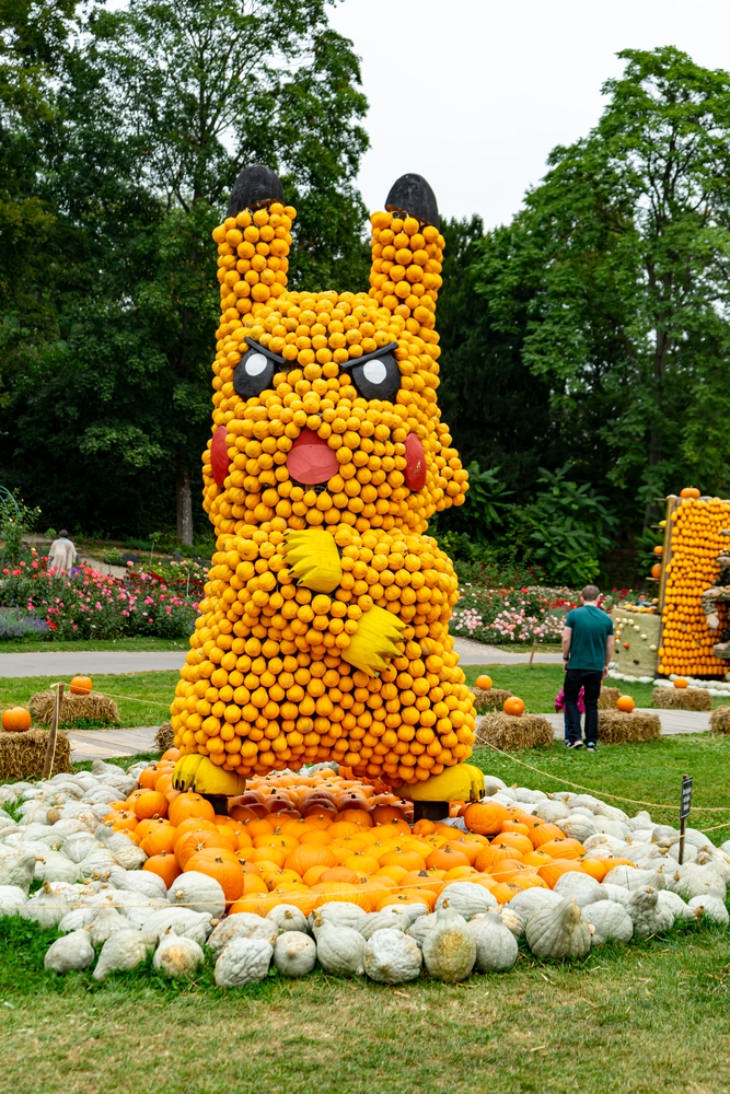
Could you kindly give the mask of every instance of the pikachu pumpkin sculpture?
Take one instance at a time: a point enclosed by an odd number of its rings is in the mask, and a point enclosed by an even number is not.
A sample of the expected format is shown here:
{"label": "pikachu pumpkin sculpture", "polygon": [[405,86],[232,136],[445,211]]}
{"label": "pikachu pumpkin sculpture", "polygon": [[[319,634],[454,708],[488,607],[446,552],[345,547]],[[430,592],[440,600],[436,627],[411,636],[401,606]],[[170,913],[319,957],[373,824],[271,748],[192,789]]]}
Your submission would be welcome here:
{"label": "pikachu pumpkin sculpture", "polygon": [[480,771],[467,763],[474,736],[474,708],[447,627],[458,592],[452,562],[424,532],[435,511],[463,502],[467,480],[436,403],[439,347],[434,321],[443,246],[433,192],[419,175],[405,175],[392,187],[384,212],[374,213],[370,293],[289,292],[286,275],[294,209],[285,205],[279,179],[265,166],[244,170],[233,190],[227,218],[215,231],[222,312],[214,364],[213,435],[204,456],[204,505],[216,531],[216,552],[172,708],[175,742],[183,754],[175,771],[175,785],[214,796],[240,794],[249,775],[330,760],[340,761],[361,778],[384,781],[412,798],[437,801],[478,796],[484,785]]}

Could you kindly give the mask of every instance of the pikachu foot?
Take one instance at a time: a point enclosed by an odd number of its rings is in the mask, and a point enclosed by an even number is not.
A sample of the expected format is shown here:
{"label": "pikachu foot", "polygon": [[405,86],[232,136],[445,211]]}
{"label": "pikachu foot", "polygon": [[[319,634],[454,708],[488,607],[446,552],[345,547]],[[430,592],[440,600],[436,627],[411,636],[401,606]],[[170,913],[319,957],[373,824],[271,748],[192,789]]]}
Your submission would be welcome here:
{"label": "pikachu foot", "polygon": [[473,764],[461,763],[447,769],[438,775],[416,784],[401,786],[398,791],[404,798],[417,802],[428,802],[471,801],[478,800],[484,795],[485,781],[483,772]]}
{"label": "pikachu foot", "polygon": [[245,790],[246,780],[234,772],[230,772],[216,765],[207,757],[197,754],[183,756],[176,764],[173,773],[173,788],[180,790],[194,791],[204,796],[214,798],[224,798],[241,794]]}

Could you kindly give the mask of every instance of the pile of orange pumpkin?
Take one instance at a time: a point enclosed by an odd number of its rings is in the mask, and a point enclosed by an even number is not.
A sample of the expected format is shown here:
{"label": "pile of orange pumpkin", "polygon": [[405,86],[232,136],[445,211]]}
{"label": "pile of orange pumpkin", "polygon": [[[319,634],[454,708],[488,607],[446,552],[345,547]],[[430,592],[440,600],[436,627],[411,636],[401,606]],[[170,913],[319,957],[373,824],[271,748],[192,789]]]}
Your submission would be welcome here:
{"label": "pile of orange pumpkin", "polygon": [[679,504],[671,513],[668,540],[672,554],[666,561],[661,643],[659,649],[658,671],[663,675],[724,676],[728,665],[713,654],[713,646],[718,640],[718,632],[708,628],[701,601],[702,594],[716,583],[718,571],[717,557],[727,551],[727,538],[722,533],[730,524],[730,504],[718,498],[700,498],[697,488],[685,488],[681,493]]}
{"label": "pile of orange pumpkin", "polygon": [[526,887],[553,887],[563,873],[576,869],[601,880],[611,868],[627,860],[590,857],[580,842],[566,836],[557,825],[489,799],[472,803],[452,803],[453,812],[462,816],[467,830],[424,819],[412,823],[412,806],[385,790],[324,769],[308,775],[285,772],[252,779],[244,795],[229,801],[229,814],[216,815],[210,802],[196,793],[175,791],[171,774],[179,752],[172,748],[140,774],[138,787],[123,801],[112,803],[104,823],[135,840],[149,856],[142,867],[160,875],[168,887],[181,872],[194,870],[216,878],[223,887],[230,913],[252,912],[264,915],[277,904],[295,905],[307,914],[326,901],[351,901],[372,912],[391,904],[420,902],[432,909],[441,890],[451,881],[464,880],[483,885],[503,904]]}

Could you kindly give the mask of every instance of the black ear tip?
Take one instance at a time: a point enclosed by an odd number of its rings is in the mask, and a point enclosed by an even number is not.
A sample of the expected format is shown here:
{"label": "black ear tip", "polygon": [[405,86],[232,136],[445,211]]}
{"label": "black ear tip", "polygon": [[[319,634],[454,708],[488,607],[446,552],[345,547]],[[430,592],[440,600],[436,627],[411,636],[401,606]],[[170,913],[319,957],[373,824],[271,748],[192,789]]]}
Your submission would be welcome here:
{"label": "black ear tip", "polygon": [[273,201],[284,201],[284,197],[282,185],[277,175],[266,166],[259,163],[243,169],[233,186],[227,211],[227,216],[234,216],[243,209],[254,209]]}
{"label": "black ear tip", "polygon": [[424,222],[439,228],[440,222],[436,198],[429,184],[422,176],[410,172],[400,177],[392,186],[386,200],[385,206],[388,211],[400,211],[415,217]]}

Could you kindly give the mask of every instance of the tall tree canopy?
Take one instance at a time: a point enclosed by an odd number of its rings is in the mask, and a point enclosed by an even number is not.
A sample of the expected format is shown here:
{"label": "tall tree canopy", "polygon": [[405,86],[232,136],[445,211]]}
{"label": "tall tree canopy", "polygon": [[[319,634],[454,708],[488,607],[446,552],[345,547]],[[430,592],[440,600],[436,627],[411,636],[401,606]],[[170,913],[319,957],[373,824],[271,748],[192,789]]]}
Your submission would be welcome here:
{"label": "tall tree canopy", "polygon": [[551,420],[571,439],[570,457],[584,480],[608,486],[615,499],[628,495],[646,504],[677,486],[686,473],[714,483],[717,490],[730,490],[729,394],[720,367],[730,348],[728,317],[728,262],[730,250],[730,73],[703,69],[672,46],[649,52],[626,50],[619,55],[627,62],[623,76],[603,85],[609,102],[598,124],[584,140],[553,150],[546,179],[526,197],[526,207],[512,226],[512,244],[506,261],[495,264],[488,252],[482,264],[480,286],[486,300],[509,318],[516,278],[532,286],[521,353],[532,374],[549,384]]}
{"label": "tall tree canopy", "polygon": [[[140,524],[162,523],[176,489],[178,535],[188,542],[192,536],[191,481],[197,481],[200,455],[209,427],[209,372],[217,306],[217,286],[210,231],[223,215],[232,183],[243,165],[262,160],[281,173],[288,199],[299,208],[298,251],[292,257],[291,279],[306,278],[307,285],[361,283],[366,276],[360,234],[365,212],[353,183],[367,138],[359,123],[366,107],[352,46],[328,26],[329,0],[134,0],[112,11],[94,0],[88,4],[2,4],[0,223],[38,218],[31,266],[0,268],[12,306],[3,317],[3,342],[13,338],[16,355],[7,384],[8,417],[4,461],[12,461],[16,481],[40,503],[50,518],[116,532]],[[22,325],[37,305],[42,300],[47,322],[35,348]],[[42,55],[40,26],[56,14],[54,49]],[[33,73],[33,87],[17,106],[24,71]]]}

